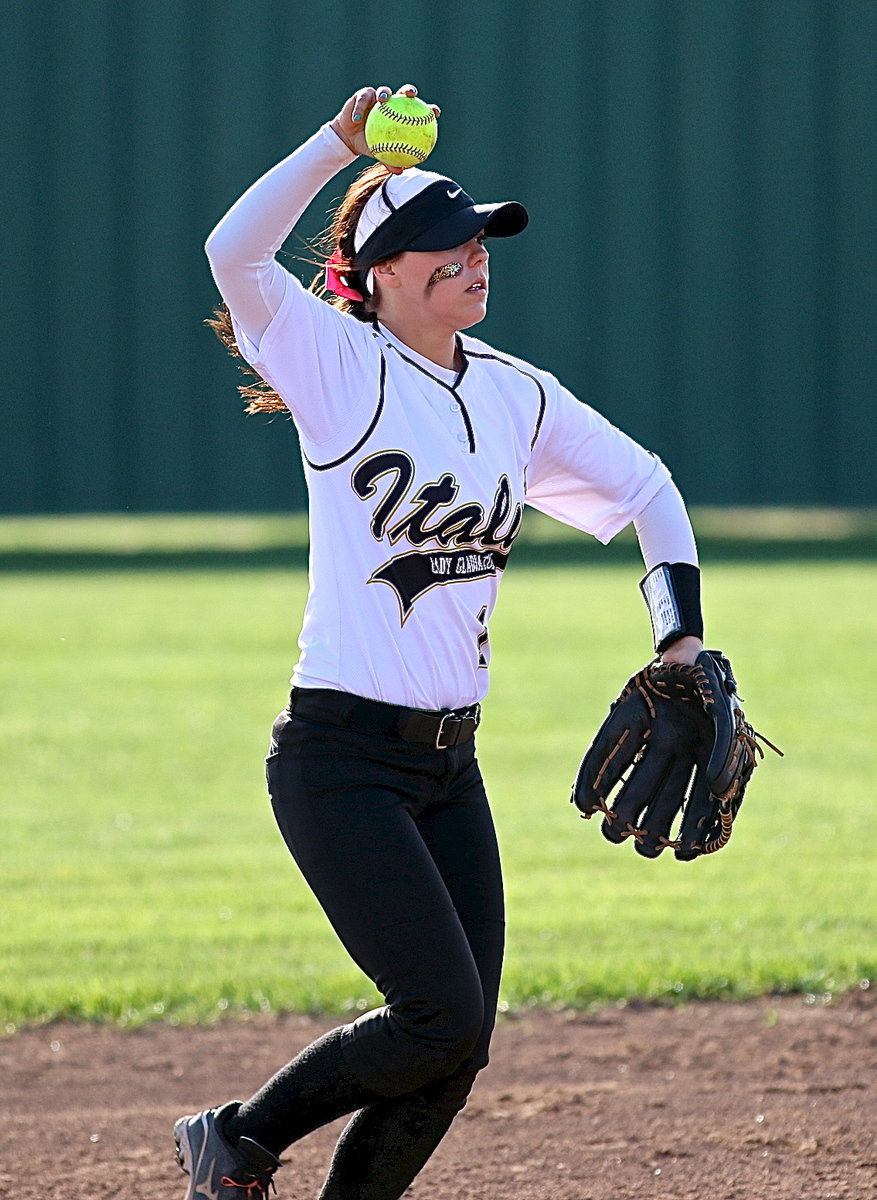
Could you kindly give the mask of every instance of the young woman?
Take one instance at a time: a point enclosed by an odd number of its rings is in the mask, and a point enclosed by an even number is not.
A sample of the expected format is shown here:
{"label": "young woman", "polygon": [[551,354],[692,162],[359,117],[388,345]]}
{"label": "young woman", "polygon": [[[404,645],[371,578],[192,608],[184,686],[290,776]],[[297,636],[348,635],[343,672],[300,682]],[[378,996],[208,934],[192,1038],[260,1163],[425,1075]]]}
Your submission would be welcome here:
{"label": "young woman", "polygon": [[[309,141],[257,182],[232,208],[208,239],[207,254],[227,311],[217,330],[263,381],[250,391],[251,409],[288,408],[297,424],[310,496],[310,586],[289,706],[274,723],[266,774],[275,815],[290,852],[352,958],[373,981],[387,1002],[307,1046],[246,1102],[230,1102],[176,1122],[177,1160],[190,1177],[187,1200],[266,1197],[282,1151],[309,1132],[342,1115],[353,1114],[336,1148],[320,1200],[397,1200],[433,1152],[487,1061],[500,981],[504,926],[500,859],[474,746],[490,656],[488,621],[526,502],[606,542],[633,520],[647,565],[698,563],[684,505],[664,465],[563,388],[550,374],[461,333],[484,319],[489,291],[488,241],[521,233],[528,215],[518,203],[477,204],[451,179],[414,169],[399,173],[374,163],[352,184],[334,216],[327,302],[305,289],[274,258],[305,207],[339,170],[367,151],[362,131],[367,110],[390,90],[363,88]],[[699,604],[690,593],[664,656],[691,662],[702,647]]]}

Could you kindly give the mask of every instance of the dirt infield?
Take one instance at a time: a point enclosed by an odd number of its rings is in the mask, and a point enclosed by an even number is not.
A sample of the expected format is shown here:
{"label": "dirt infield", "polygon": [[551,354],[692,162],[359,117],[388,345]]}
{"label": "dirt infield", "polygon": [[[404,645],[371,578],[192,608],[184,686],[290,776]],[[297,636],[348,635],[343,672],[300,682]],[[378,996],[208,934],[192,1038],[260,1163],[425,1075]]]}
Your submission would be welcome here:
{"label": "dirt infield", "polygon": [[[409,1193],[413,1200],[825,1200],[877,1197],[877,1039],[874,989],[824,1003],[822,997],[687,1006],[677,1009],[627,1007],[586,1014],[536,1012],[499,1022],[492,1065],[481,1077],[468,1107]],[[136,1200],[179,1200],[185,1189],[171,1152],[170,1127],[176,1116],[250,1091],[330,1021],[295,1017],[190,1031],[154,1025],[135,1032],[61,1024],[15,1034],[0,1043],[3,1102],[0,1195],[18,1200],[90,1200],[101,1195]],[[305,1200],[316,1195],[340,1123],[293,1146],[278,1177],[279,1200]]]}

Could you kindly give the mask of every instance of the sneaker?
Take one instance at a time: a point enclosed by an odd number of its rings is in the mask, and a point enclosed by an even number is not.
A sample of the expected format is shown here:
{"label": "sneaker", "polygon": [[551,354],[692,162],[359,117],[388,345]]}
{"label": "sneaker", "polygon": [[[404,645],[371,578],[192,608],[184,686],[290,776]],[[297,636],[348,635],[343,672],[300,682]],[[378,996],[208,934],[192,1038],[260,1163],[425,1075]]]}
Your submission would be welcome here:
{"label": "sneaker", "polygon": [[234,1101],[217,1108],[209,1109],[177,1121],[174,1128],[177,1160],[182,1171],[191,1177],[185,1200],[267,1200],[275,1171],[281,1162],[274,1155],[251,1139],[242,1136],[234,1146],[225,1138],[222,1131],[225,1120],[237,1111],[241,1102]]}

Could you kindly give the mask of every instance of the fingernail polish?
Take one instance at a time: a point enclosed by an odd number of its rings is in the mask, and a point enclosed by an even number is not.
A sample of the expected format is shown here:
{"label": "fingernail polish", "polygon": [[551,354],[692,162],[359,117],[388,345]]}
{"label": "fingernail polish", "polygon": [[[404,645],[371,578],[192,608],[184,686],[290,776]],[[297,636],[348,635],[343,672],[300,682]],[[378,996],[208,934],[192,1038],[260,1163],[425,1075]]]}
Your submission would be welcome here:
{"label": "fingernail polish", "polygon": [[362,113],[356,113],[354,114],[353,115],[353,120],[356,121],[361,121],[362,117]]}

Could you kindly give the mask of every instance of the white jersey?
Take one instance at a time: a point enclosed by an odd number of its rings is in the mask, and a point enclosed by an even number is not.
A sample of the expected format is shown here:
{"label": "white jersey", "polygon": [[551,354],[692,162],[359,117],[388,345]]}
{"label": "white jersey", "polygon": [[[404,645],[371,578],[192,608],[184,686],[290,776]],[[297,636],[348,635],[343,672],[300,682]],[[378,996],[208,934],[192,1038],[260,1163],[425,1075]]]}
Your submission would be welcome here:
{"label": "white jersey", "polygon": [[310,502],[310,584],[293,683],[304,688],[332,688],[391,703],[427,709],[454,708],[478,702],[487,692],[489,656],[488,625],[526,503],[605,542],[635,519],[671,476],[661,462],[559,384],[553,376],[464,334],[459,337],[463,369],[452,373],[417,354],[378,324],[365,324],[322,301],[286,273],[272,278],[272,314],[257,343],[234,321],[240,352],[285,401],[298,427]]}

